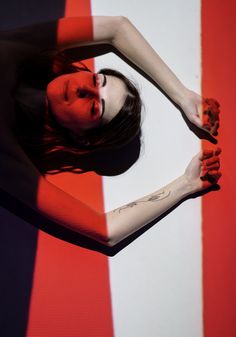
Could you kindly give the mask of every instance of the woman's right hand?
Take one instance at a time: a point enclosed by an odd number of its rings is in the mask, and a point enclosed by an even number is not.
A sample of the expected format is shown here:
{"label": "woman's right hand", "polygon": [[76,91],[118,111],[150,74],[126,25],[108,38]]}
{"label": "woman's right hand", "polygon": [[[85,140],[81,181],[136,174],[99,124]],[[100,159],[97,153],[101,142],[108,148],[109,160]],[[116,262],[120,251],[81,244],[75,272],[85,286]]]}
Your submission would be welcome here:
{"label": "woman's right hand", "polygon": [[215,150],[203,150],[196,155],[191,161],[187,167],[185,171],[184,175],[190,187],[191,192],[194,193],[205,189],[217,183],[221,176],[221,172],[219,171],[220,165],[220,160],[219,156],[221,152],[220,147]]}

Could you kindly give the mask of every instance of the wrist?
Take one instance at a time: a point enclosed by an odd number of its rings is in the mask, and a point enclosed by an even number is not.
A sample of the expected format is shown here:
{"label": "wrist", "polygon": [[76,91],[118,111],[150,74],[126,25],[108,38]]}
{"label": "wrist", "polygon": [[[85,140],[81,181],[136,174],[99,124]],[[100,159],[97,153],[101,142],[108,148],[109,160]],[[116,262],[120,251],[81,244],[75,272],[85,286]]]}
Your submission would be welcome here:
{"label": "wrist", "polygon": [[185,106],[187,101],[188,101],[189,97],[190,91],[188,88],[181,84],[181,86],[176,94],[174,98],[174,102],[180,107],[181,107],[181,108]]}
{"label": "wrist", "polygon": [[197,179],[190,179],[190,178],[186,173],[182,176],[185,183],[185,188],[186,196],[190,195],[199,191],[200,190],[201,190],[202,185],[201,180],[196,178]]}
{"label": "wrist", "polygon": [[178,189],[180,190],[182,198],[187,197],[187,196],[192,194],[196,191],[197,187],[195,186],[194,182],[189,180],[189,178],[185,175],[187,174],[184,174],[178,178],[177,179],[178,185]]}

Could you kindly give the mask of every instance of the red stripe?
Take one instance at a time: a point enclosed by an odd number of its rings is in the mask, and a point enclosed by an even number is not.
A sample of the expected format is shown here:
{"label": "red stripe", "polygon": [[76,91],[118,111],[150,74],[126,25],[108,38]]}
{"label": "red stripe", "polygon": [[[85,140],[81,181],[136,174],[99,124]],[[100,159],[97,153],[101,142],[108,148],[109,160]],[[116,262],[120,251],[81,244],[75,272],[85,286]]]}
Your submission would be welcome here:
{"label": "red stripe", "polygon": [[[223,177],[220,182],[221,190],[215,193],[211,193],[203,198],[203,290],[204,312],[204,337],[223,336],[227,337],[236,336],[236,231],[236,209],[235,205],[236,195],[236,190],[234,182],[234,169],[236,164],[235,151],[235,136],[236,114],[235,108],[236,50],[236,2],[232,0],[223,1],[219,0],[202,0],[202,62],[203,66],[202,81],[202,88],[203,96],[217,98],[221,104],[221,125],[218,139],[223,151],[221,156]],[[203,147],[207,149],[209,143],[203,141]]]}
{"label": "red stripe", "polygon": [[[111,303],[109,281],[108,260],[104,255],[78,247],[57,239],[40,231],[39,235],[36,261],[28,327],[27,336],[32,337],[38,336],[49,337],[95,337],[100,336],[113,337]],[[92,173],[77,175],[69,173],[53,176],[48,176],[47,179],[54,184],[75,197],[91,205],[96,209],[102,211],[104,207],[103,203],[102,182],[101,178]],[[91,15],[90,1],[86,0],[81,1],[73,0],[65,2],[65,16],[87,15]],[[92,34],[92,24],[88,30],[88,34]],[[91,59],[89,65],[91,69],[94,66]],[[60,39],[60,30],[57,37]]]}

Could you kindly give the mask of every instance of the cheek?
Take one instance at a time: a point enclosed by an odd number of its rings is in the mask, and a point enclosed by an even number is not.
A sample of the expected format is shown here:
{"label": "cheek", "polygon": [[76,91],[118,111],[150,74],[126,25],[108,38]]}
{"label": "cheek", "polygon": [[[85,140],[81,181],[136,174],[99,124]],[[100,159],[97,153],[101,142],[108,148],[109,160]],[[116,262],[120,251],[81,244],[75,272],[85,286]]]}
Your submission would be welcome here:
{"label": "cheek", "polygon": [[66,109],[68,109],[67,112],[73,116],[74,121],[81,122],[89,121],[91,118],[89,107],[89,102],[84,100],[81,100],[79,103],[78,101],[69,107]]}
{"label": "cheek", "polygon": [[71,110],[74,118],[78,121],[85,122],[89,122],[93,123],[99,121],[101,116],[101,105],[100,103],[93,100],[92,100],[83,99],[79,100],[71,106]]}
{"label": "cheek", "polygon": [[50,82],[48,83],[46,91],[47,95],[49,100],[53,102],[53,103],[59,101],[63,99],[63,94],[62,92],[64,83],[66,80],[68,76],[67,75],[63,75],[56,78]]}
{"label": "cheek", "polygon": [[97,127],[99,122],[98,120],[93,118],[91,114],[91,104],[90,102],[86,102],[82,101],[84,102],[74,104],[70,107],[69,111],[66,112],[69,117],[70,115],[70,127],[71,127],[76,131],[80,130],[81,129],[87,129],[95,127]]}

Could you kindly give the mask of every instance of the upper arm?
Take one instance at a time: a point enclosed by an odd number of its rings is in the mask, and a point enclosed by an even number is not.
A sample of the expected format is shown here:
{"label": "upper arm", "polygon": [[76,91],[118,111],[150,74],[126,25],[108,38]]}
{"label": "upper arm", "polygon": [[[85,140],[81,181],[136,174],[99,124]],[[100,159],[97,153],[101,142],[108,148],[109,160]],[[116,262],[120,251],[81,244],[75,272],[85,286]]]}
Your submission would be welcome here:
{"label": "upper arm", "polygon": [[63,18],[58,21],[57,40],[58,48],[65,49],[67,48],[78,47],[82,45],[94,44],[105,43],[111,43],[115,35],[118,28],[122,21],[122,17],[118,16],[96,16],[92,17],[81,17]]}
{"label": "upper arm", "polygon": [[59,224],[105,244],[107,240],[106,220],[104,214],[97,212],[82,202],[59,188],[45,179],[36,168],[15,139],[11,132],[6,131],[4,135],[4,142],[1,142],[0,157],[0,188],[1,188],[27,205]]}
{"label": "upper arm", "polygon": [[122,20],[122,17],[116,16],[82,16],[80,17],[76,17],[62,18],[54,21],[35,24],[30,26],[20,27],[3,33],[3,38],[9,40],[23,44],[34,46],[38,51],[51,48],[63,49],[67,49],[84,45],[103,43],[111,43],[116,31]]}

